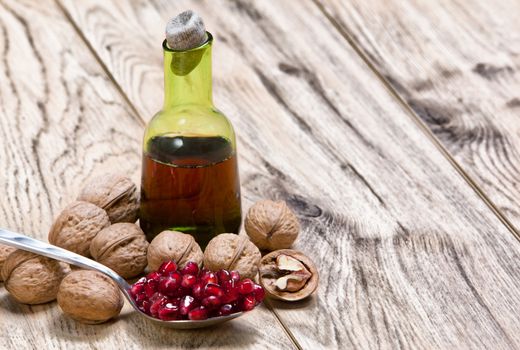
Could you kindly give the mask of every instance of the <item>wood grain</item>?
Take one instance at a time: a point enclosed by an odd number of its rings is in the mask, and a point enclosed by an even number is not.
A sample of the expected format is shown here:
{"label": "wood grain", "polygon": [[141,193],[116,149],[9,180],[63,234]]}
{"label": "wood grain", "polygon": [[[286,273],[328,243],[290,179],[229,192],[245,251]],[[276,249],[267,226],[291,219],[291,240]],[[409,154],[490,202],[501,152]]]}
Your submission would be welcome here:
{"label": "wood grain", "polygon": [[259,198],[284,198],[296,210],[303,224],[303,230],[296,246],[317,261],[321,274],[321,284],[316,297],[298,304],[273,303],[277,313],[302,348],[508,348],[520,346],[520,317],[516,311],[520,306],[520,282],[516,277],[520,267],[520,244],[448,162],[312,2],[306,1],[260,2],[232,1],[97,1],[79,2],[60,0],[61,4],[144,120],[148,120],[160,105],[162,94],[160,43],[164,24],[169,17],[186,8],[192,8],[200,13],[216,38],[214,49],[215,98],[217,106],[230,116],[238,132],[241,173],[246,207]]}
{"label": "wood grain", "polygon": [[[40,1],[0,1],[0,130],[2,149],[0,161],[4,168],[0,181],[2,192],[0,199],[0,226],[30,234],[44,241],[53,218],[63,206],[75,197],[83,181],[102,172],[116,169],[136,179],[140,176],[141,143],[143,123],[130,108],[54,2]],[[0,293],[0,349],[92,349],[211,348],[292,348],[293,344],[273,314],[264,307],[246,316],[238,322],[231,322],[216,328],[197,332],[173,331],[155,326],[131,311],[127,303],[120,319],[105,325],[93,326],[82,325],[63,316],[55,303],[38,306],[24,306],[16,304],[2,287]]]}
{"label": "wood grain", "polygon": [[520,178],[520,124],[518,120],[520,79],[518,72],[520,65],[520,44],[518,33],[519,1],[508,1],[490,2],[485,0],[420,2],[416,1],[387,1],[380,3],[373,1],[320,1],[325,10],[367,55],[375,66],[392,86],[427,125],[476,183],[520,233],[520,189],[518,185]]}

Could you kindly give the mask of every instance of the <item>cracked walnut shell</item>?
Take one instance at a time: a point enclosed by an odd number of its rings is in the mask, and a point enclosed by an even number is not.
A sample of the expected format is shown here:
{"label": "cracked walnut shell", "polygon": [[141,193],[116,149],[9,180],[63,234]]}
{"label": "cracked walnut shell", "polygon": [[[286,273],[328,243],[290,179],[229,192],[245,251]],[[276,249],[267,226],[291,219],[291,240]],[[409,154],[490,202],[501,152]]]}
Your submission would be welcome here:
{"label": "cracked walnut shell", "polygon": [[188,261],[192,261],[196,263],[200,266],[203,259],[203,254],[201,249],[195,240],[193,236],[176,231],[171,231],[167,230],[162,232],[153,239],[148,249],[148,266],[151,271],[156,271],[163,262],[169,260],[173,260],[179,267],[179,269],[183,268]]}
{"label": "cracked walnut shell", "polygon": [[261,254],[259,250],[247,237],[229,233],[223,233],[212,239],[208,244],[204,253],[204,267],[210,270],[215,271],[222,269],[238,271],[243,278],[255,278],[258,271],[258,264],[261,258]]}
{"label": "cracked walnut shell", "polygon": [[245,229],[252,242],[258,247],[270,251],[285,248],[289,248],[297,238],[300,228],[298,220],[295,215],[287,205],[285,201],[279,201],[263,200],[254,204],[249,210],[245,219]]}
{"label": "cracked walnut shell", "polygon": [[90,253],[95,260],[112,269],[124,278],[129,278],[137,276],[143,272],[147,264],[147,255],[148,243],[143,231],[136,224],[130,223],[116,223],[100,231],[92,241],[90,248]]}
{"label": "cracked walnut shell", "polygon": [[120,312],[123,306],[123,299],[117,286],[110,278],[99,272],[87,270],[76,270],[67,275],[60,284],[57,296],[58,304],[64,313],[70,317],[80,322],[90,324],[99,324],[117,316]]}
{"label": "cracked walnut shell", "polygon": [[309,296],[316,290],[319,280],[318,272],[315,265],[309,258],[299,251],[288,249],[282,249],[270,253],[264,256],[260,263],[260,282],[267,294],[273,298],[288,301],[296,301],[301,300]]}
{"label": "cracked walnut shell", "polygon": [[4,285],[7,290],[17,302],[25,304],[40,304],[52,301],[56,298],[60,282],[69,270],[68,266],[55,260],[34,254],[26,251],[16,250],[7,257],[2,269],[2,277],[4,280]]}
{"label": "cracked walnut shell", "polygon": [[105,174],[92,179],[86,184],[78,196],[78,200],[90,202],[98,206],[106,211],[110,219],[111,223],[126,222],[135,223],[138,218],[139,204],[139,194],[136,185],[127,177],[117,174]]}
{"label": "cracked walnut shell", "polygon": [[77,201],[64,208],[54,222],[49,232],[48,239],[50,243],[57,246],[87,257],[91,256],[89,251],[91,242],[96,235],[103,229],[111,225],[106,211],[91,203],[83,201]]}

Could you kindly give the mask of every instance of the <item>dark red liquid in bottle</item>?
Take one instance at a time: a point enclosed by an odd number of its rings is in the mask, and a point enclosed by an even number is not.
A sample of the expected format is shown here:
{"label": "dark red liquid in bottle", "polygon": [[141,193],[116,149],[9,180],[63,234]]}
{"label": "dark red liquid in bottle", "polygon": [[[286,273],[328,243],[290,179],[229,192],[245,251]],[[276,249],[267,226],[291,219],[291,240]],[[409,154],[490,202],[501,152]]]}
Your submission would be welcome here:
{"label": "dark red liquid in bottle", "polygon": [[151,138],[146,146],[143,161],[140,224],[150,241],[161,231],[168,229],[192,234],[201,246],[205,246],[217,234],[226,232],[238,233],[241,221],[240,188],[236,155],[231,143],[222,137],[176,136],[159,136]]}

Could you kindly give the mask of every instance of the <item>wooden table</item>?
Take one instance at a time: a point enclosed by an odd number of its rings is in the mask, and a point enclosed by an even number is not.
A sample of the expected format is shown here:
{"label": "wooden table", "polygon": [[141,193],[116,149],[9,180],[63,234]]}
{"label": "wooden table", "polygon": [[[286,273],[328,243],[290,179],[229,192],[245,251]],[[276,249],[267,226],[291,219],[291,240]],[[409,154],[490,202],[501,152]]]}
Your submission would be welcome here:
{"label": "wooden table", "polygon": [[270,302],[238,320],[211,329],[195,331],[174,331],[155,327],[130,311],[128,304],[118,320],[99,326],[82,325],[64,317],[54,303],[38,306],[17,305],[2,288],[0,295],[0,348],[13,349],[274,348],[332,349],[337,348],[473,348],[496,349],[520,347],[520,185],[520,2],[513,0],[443,0],[433,1],[317,0],[237,1],[1,0],[0,5],[0,162],[4,170],[0,179],[0,225],[45,239],[51,222],[63,206],[74,199],[83,181],[103,172],[118,169],[139,181],[142,131],[145,124],[162,105],[162,41],[164,24],[170,16],[190,7],[201,14],[214,37],[214,88],[216,105],[230,117],[237,131],[244,209],[260,198],[285,199],[296,212],[304,226],[296,247],[308,253],[319,266],[322,281],[316,296],[296,304]]}

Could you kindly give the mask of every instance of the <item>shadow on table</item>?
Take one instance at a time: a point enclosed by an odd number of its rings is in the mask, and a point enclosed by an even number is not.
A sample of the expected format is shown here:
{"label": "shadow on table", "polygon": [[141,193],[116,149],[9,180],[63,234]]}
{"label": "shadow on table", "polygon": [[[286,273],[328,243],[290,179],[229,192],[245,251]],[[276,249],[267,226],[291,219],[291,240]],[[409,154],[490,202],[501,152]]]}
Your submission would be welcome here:
{"label": "shadow on table", "polygon": [[273,309],[288,310],[292,310],[299,309],[306,310],[304,311],[309,312],[318,307],[317,302],[317,298],[315,294],[303,300],[297,301],[287,302],[273,299],[268,301],[268,302]]}
{"label": "shadow on table", "polygon": [[231,321],[207,328],[188,330],[180,330],[162,327],[147,320],[133,312],[121,316],[127,336],[131,337],[131,341],[143,348],[147,348],[152,347],[156,348],[169,347],[190,348],[209,347],[220,347],[229,349],[238,348],[236,349],[248,348],[258,342],[258,332],[249,321],[247,323],[246,315]]}
{"label": "shadow on table", "polygon": [[111,341],[115,344],[134,344],[143,349],[152,348],[167,348],[171,347],[188,348],[208,347],[239,348],[250,347],[257,341],[258,333],[250,322],[240,322],[245,316],[233,321],[204,329],[186,330],[177,330],[159,326],[145,319],[129,308],[124,308],[122,312],[118,318],[99,325],[88,325],[77,322],[60,313],[57,317],[50,320],[47,329],[52,329],[54,336],[60,339],[73,342],[84,342],[101,341],[105,338],[112,337],[121,338]]}
{"label": "shadow on table", "polygon": [[[10,313],[15,314],[34,314],[46,311],[54,307],[57,303],[53,302],[37,305],[28,305],[19,303],[11,296],[5,291],[0,292],[0,310]],[[3,286],[3,284],[0,284],[0,290]]]}
{"label": "shadow on table", "polygon": [[117,332],[118,327],[114,327],[119,320],[111,320],[105,323],[97,325],[92,325],[84,324],[75,321],[60,312],[58,316],[50,320],[47,329],[52,330],[54,336],[60,339],[74,342],[83,341],[87,343],[93,340],[101,340]]}

